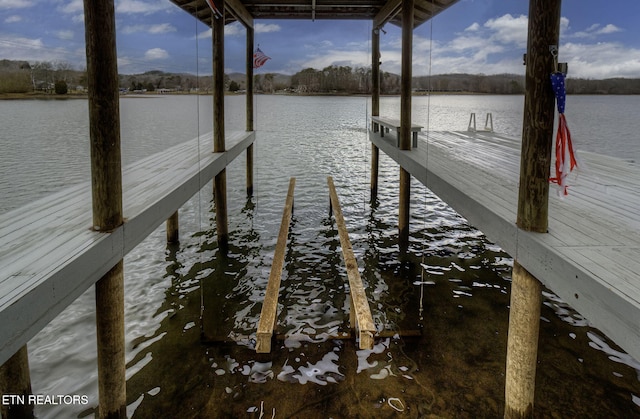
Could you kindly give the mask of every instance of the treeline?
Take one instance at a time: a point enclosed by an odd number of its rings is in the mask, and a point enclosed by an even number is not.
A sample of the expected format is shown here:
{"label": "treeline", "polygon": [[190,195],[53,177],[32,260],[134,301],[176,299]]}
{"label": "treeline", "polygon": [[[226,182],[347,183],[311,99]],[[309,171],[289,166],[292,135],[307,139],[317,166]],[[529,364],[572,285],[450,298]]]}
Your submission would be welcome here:
{"label": "treeline", "polygon": [[[361,67],[353,69],[347,66],[330,66],[320,70],[308,68],[297,73],[292,76],[290,89],[299,93],[351,93],[370,94],[372,90],[372,81],[371,69]],[[443,75],[414,77],[412,84],[413,90],[419,92],[464,92],[502,94],[519,94],[524,93],[524,77],[510,74],[494,75],[449,74]],[[380,88],[382,94],[399,94],[401,77],[396,74],[381,71],[380,78]]]}
{"label": "treeline", "polygon": [[[337,66],[333,65],[320,70],[307,68],[291,76],[282,74],[270,73],[254,75],[254,87],[256,91],[266,93],[285,92],[303,94],[370,94],[372,89],[371,69],[366,67]],[[25,93],[36,91],[51,93],[86,92],[87,75],[85,70],[76,70],[67,62],[35,62],[0,60],[0,93]],[[439,75],[414,77],[412,85],[415,92],[472,93],[497,94],[524,94],[525,83],[524,76],[512,74],[484,75],[466,74],[444,74]],[[197,92],[207,93],[212,91],[212,77],[181,73],[167,73],[156,69],[139,74],[119,76],[119,88],[124,91],[145,92],[161,90],[172,92]],[[640,94],[640,79],[617,78],[597,80],[568,77],[566,85],[568,94]],[[400,94],[400,75],[381,71],[381,94]],[[230,91],[242,91],[245,87],[245,74],[233,73],[225,76],[225,88]]]}
{"label": "treeline", "polygon": [[[494,94],[523,94],[525,90],[525,77],[521,75],[507,74],[486,75],[482,74],[443,74],[439,75],[414,77],[412,83],[413,91],[420,92],[469,93]],[[292,75],[289,89],[301,93],[355,93],[371,94],[371,68],[353,68],[346,66],[330,66],[320,70],[309,68]],[[567,77],[566,85],[568,94],[640,94],[640,79],[615,78],[598,80]],[[382,94],[400,94],[400,75],[381,71],[380,85]]]}
{"label": "treeline", "polygon": [[[71,64],[65,62],[52,62],[46,61],[30,63],[26,61],[0,60],[0,94],[7,93],[20,93],[39,92],[64,94],[68,92],[86,92],[87,82],[87,75],[86,70],[75,70]],[[205,92],[211,91],[212,85],[211,76],[203,76],[199,77],[189,74],[166,73],[158,70],[153,70],[141,74],[127,75],[119,75],[119,86],[121,90],[132,91],[154,91],[158,89],[165,89],[169,91],[185,91],[189,92],[198,89]]]}

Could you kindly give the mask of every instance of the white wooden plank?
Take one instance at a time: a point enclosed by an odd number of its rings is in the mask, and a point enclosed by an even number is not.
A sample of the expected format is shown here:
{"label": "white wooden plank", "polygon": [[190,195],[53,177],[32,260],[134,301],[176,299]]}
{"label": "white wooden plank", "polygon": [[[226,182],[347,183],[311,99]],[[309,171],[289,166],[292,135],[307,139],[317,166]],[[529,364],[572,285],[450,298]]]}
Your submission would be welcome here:
{"label": "white wooden plank", "polygon": [[0,364],[11,356],[53,318],[117,263],[125,254],[139,243],[253,142],[256,134],[250,132],[231,133],[227,139],[228,151],[223,153],[211,153],[211,135],[206,135],[174,147],[130,165],[123,172],[123,203],[126,223],[110,233],[99,233],[91,230],[91,196],[89,183],[78,185],[36,201],[16,210],[0,215],[0,329]]}
{"label": "white wooden plank", "polygon": [[515,225],[520,154],[520,142],[488,132],[429,132],[420,136],[425,145],[416,150],[400,151],[393,147],[394,139],[371,134],[371,141],[495,242],[517,259],[523,266],[574,307],[633,356],[640,360],[640,265],[640,196],[637,186],[640,182],[640,168],[619,159],[587,153],[582,155],[588,170],[581,174],[567,199],[559,200],[551,188],[549,207],[549,234],[521,232]]}

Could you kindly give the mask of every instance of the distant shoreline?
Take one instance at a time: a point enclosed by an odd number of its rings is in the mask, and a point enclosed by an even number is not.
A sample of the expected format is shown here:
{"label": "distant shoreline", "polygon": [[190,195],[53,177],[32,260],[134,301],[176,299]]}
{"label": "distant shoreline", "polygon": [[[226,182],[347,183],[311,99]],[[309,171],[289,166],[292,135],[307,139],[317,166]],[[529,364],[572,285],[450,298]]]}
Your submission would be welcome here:
{"label": "distant shoreline", "polygon": [[[87,93],[74,93],[61,95],[36,92],[30,92],[28,93],[6,93],[0,94],[0,100],[63,100],[88,99]],[[360,93],[281,93],[277,92],[271,93],[262,93],[254,93],[254,95],[302,96],[321,96],[344,97],[356,96],[363,97],[370,97],[370,94]],[[165,93],[159,94],[154,92],[120,95],[120,98],[147,98],[169,96],[192,95],[211,96],[213,93],[200,93],[178,92]],[[438,96],[445,95],[489,95],[504,96],[523,95],[522,93],[512,94],[505,94],[458,91],[447,92],[439,91],[433,92],[429,94]],[[618,96],[636,96],[632,93],[620,94],[594,93],[588,93],[582,94],[574,93],[570,95],[580,96],[584,95],[605,96],[609,95]],[[428,96],[429,92],[413,92],[412,96]],[[243,96],[245,95],[232,92],[225,92],[225,95],[234,96]],[[399,94],[382,94],[381,97],[399,97]]]}
{"label": "distant shoreline", "polygon": [[75,94],[77,93],[63,95],[42,93],[38,92],[31,92],[27,93],[6,93],[0,94],[0,100],[22,100],[26,99],[43,100],[60,100],[83,99],[87,99],[87,94]]}

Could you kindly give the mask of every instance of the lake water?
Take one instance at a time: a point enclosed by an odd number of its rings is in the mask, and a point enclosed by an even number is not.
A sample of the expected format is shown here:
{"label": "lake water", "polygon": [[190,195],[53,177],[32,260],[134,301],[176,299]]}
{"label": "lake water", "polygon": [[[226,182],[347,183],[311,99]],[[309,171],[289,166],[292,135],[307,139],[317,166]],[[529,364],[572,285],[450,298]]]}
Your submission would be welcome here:
{"label": "lake water", "polygon": [[[381,153],[378,202],[369,203],[370,144],[365,133],[371,100],[363,97],[318,97],[262,96],[256,97],[255,195],[246,199],[243,155],[227,169],[230,251],[225,257],[218,252],[210,185],[191,199],[180,211],[181,245],[166,246],[163,225],[125,258],[128,413],[134,417],[272,417],[333,418],[372,417],[502,417],[510,279],[512,259],[414,180],[412,189],[411,240],[408,254],[401,256],[397,243],[398,166]],[[536,395],[536,417],[631,417],[640,415],[640,366],[551,292],[545,291],[540,335]],[[89,179],[87,102],[83,100],[61,101],[0,101],[0,213],[60,189]],[[38,417],[90,417],[97,402],[95,315],[92,288],[28,343],[34,393],[88,395],[90,405],[38,408]],[[192,96],[121,99],[123,161],[125,165],[211,130],[212,99]],[[637,161],[640,157],[640,142],[635,115],[627,110],[639,108],[640,97],[569,97],[566,114],[579,150],[595,151]],[[492,112],[496,131],[518,137],[522,129],[522,96],[436,96],[414,98],[413,120],[434,130],[464,130],[473,111],[482,125],[486,112]],[[390,336],[378,339],[373,351],[359,351],[353,341],[329,338],[348,329],[346,278],[335,223],[328,213],[327,175],[334,179],[377,328]],[[296,176],[295,206],[283,276],[277,332],[289,338],[278,340],[270,355],[255,355],[253,341],[271,264],[290,176]],[[244,97],[227,97],[226,130],[244,129]],[[399,98],[381,100],[381,115],[399,115]]]}

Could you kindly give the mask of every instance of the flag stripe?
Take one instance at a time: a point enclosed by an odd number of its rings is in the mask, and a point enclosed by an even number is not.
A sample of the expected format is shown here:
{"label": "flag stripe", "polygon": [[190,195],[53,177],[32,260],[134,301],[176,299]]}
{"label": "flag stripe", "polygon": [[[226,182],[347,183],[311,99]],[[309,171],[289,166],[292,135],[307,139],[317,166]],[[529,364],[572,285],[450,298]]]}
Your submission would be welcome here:
{"label": "flag stripe", "polygon": [[266,63],[266,61],[270,59],[271,58],[267,56],[259,49],[261,48],[257,48],[256,52],[254,53],[253,60],[253,68],[258,68],[262,66]]}

